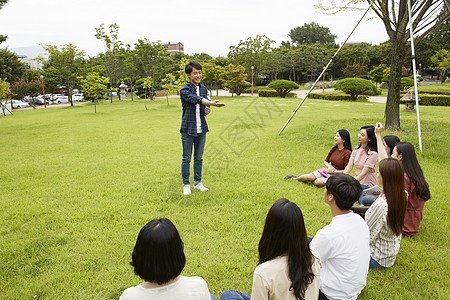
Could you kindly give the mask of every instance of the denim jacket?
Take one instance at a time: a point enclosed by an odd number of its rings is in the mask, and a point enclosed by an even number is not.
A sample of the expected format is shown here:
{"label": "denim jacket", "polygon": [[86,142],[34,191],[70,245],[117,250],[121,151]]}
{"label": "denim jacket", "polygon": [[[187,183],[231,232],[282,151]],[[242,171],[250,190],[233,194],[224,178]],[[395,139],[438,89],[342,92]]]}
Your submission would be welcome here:
{"label": "denim jacket", "polygon": [[204,98],[207,99],[207,89],[204,85],[200,84],[199,89],[200,96],[197,97],[196,86],[189,81],[180,91],[180,97],[182,105],[183,110],[181,126],[180,133],[185,133],[194,136],[198,136],[196,122],[196,104],[200,104],[200,116],[202,133],[205,133],[209,131],[205,118],[205,105],[201,104],[201,100]]}

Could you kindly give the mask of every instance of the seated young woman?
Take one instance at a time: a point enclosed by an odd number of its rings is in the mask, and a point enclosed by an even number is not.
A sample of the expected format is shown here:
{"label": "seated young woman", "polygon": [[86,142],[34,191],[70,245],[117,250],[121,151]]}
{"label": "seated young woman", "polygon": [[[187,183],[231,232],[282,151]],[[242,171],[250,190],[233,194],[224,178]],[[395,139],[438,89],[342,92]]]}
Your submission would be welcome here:
{"label": "seated young woman", "polygon": [[319,294],[321,261],[317,250],[310,248],[302,213],[299,207],[294,203],[282,198],[276,201],[270,209],[267,216],[258,249],[259,257],[259,262],[254,272],[251,296],[234,290],[225,291],[221,296],[220,300],[235,299],[253,300],[274,299],[296,300],[300,299],[317,300]]}
{"label": "seated young woman", "polygon": [[400,140],[397,136],[393,135],[387,135],[382,138],[382,143],[387,153],[388,157],[390,157],[392,156],[394,147],[400,142]]}
{"label": "seated young woman", "polygon": [[[399,142],[393,147],[392,157],[397,159],[402,162],[405,171],[404,176],[405,184],[405,188],[408,193],[408,203],[403,228],[403,236],[411,236],[417,234],[419,229],[419,226],[423,217],[423,211],[425,202],[430,199],[431,196],[428,184],[425,179],[422,169],[417,159],[414,147],[410,142]],[[377,134],[377,139],[380,139],[381,132],[385,128],[380,124],[378,122],[380,128]]]}
{"label": "seated young woman", "polygon": [[287,176],[288,178],[291,177],[295,180],[302,181],[313,181],[316,187],[321,187],[325,186],[326,181],[329,176],[333,174],[337,170],[343,170],[347,164],[350,158],[352,151],[352,147],[349,132],[345,129],[340,129],[336,134],[334,138],[334,142],[335,146],[331,148],[324,162],[325,168],[320,169],[308,174],[304,174],[298,177],[292,176]]}
{"label": "seated young woman", "polygon": [[185,265],[186,260],[183,248],[183,243],[177,230],[173,223],[169,220],[165,218],[155,219],[146,224],[140,231],[132,255],[132,264],[135,274],[145,281],[136,286],[126,289],[120,297],[121,300],[131,299],[136,300],[143,299],[158,299],[205,300],[216,299],[216,297],[210,294],[206,283],[204,279],[196,276],[190,277],[180,276],[181,272]]}
{"label": "seated young woman", "polygon": [[404,170],[400,161],[394,158],[389,158],[386,149],[382,147],[381,138],[382,125],[377,122],[375,130],[376,137],[378,141],[378,151],[379,167],[377,176],[378,184],[383,185],[383,191],[380,195],[367,210],[365,214],[365,220],[369,228],[370,236],[370,243],[371,259],[369,264],[369,268],[383,268],[392,266],[395,262],[400,246],[403,226],[407,203],[407,194],[405,191]]}
{"label": "seated young woman", "polygon": [[[360,183],[363,190],[374,186],[377,184],[376,173],[376,165],[378,157],[377,152],[377,142],[374,131],[375,127],[371,125],[360,127],[360,131],[358,137],[359,146],[355,147],[352,152],[351,156],[347,165],[342,173],[349,174],[355,166],[356,169],[354,176]],[[358,201],[361,205],[366,198],[371,202],[372,202],[377,198],[368,194],[367,196],[364,192]]]}

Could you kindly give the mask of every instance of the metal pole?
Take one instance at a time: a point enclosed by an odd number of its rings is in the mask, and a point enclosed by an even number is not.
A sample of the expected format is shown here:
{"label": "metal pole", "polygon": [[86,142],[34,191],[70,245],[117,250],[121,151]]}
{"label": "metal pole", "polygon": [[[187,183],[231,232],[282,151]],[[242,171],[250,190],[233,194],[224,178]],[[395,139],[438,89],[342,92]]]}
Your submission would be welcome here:
{"label": "metal pole", "polygon": [[422,153],[422,149],[421,128],[420,119],[419,106],[418,91],[417,82],[416,65],[415,56],[414,41],[412,23],[411,4],[410,0],[408,0],[409,19],[410,35],[411,52],[412,56],[412,62],[414,81],[414,88],[416,105],[417,121],[418,128],[419,148]]}
{"label": "metal pole", "polygon": [[333,60],[340,51],[341,49],[359,25],[369,10],[372,6],[371,2],[369,6],[367,9],[364,13],[361,18],[357,23],[346,39],[332,57],[328,63],[323,69],[322,73],[318,76],[316,80],[302,100],[283,127],[279,132],[279,136],[284,130],[287,126],[298,110],[309,95],[312,90],[325,72],[326,71]]}

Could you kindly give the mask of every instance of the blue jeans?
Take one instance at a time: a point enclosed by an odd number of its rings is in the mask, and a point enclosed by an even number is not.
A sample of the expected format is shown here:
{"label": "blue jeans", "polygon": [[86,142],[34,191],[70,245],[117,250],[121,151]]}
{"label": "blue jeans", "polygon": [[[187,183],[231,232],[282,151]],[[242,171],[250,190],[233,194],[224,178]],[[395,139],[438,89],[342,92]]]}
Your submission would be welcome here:
{"label": "blue jeans", "polygon": [[210,294],[211,298],[211,300],[217,300],[217,298],[212,294]]}
{"label": "blue jeans", "polygon": [[201,181],[202,173],[202,159],[206,138],[206,133],[202,133],[197,136],[192,136],[185,133],[181,133],[183,152],[181,171],[183,180],[183,184],[188,185],[190,184],[189,180],[190,174],[190,163],[192,155],[192,147],[194,147],[194,184]]}
{"label": "blue jeans", "polygon": [[224,292],[223,292],[221,296],[220,295],[220,300],[250,300],[250,295],[242,293],[238,291],[234,290],[228,290]]}
{"label": "blue jeans", "polygon": [[[370,206],[377,198],[377,196],[369,195],[368,195],[363,191],[362,194],[358,200],[358,202],[362,205],[366,206]],[[368,185],[362,184],[361,183],[362,190],[370,188]]]}
{"label": "blue jeans", "polygon": [[377,262],[371,257],[370,256],[369,269],[373,268],[377,268],[381,269],[385,268],[385,267],[381,265]]}

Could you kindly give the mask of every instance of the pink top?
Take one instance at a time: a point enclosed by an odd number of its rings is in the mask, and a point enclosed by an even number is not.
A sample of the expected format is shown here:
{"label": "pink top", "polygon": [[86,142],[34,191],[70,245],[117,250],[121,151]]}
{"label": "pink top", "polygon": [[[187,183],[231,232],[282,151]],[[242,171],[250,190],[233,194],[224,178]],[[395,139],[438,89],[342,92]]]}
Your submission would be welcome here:
{"label": "pink top", "polygon": [[358,148],[358,146],[354,148],[350,157],[349,163],[352,162],[356,168],[355,177],[357,177],[362,171],[364,167],[370,168],[370,170],[363,179],[362,178],[359,183],[367,185],[371,187],[377,185],[376,172],[376,165],[378,157],[378,153],[375,151],[369,150],[366,153],[366,149]]}

